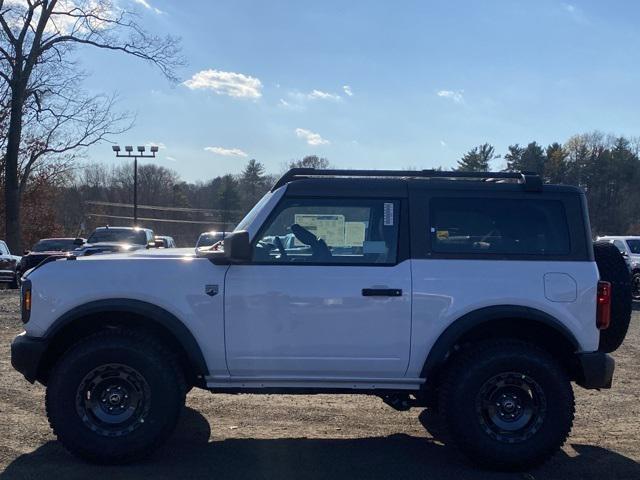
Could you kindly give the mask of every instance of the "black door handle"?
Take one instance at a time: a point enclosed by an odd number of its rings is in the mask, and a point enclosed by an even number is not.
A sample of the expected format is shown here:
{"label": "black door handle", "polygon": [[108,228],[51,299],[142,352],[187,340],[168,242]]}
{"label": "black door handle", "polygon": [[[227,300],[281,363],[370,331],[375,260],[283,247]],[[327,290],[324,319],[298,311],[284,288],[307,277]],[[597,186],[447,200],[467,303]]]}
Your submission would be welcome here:
{"label": "black door handle", "polygon": [[402,289],[387,289],[379,288],[381,289],[373,288],[366,288],[362,289],[362,296],[386,296],[397,297],[402,296]]}

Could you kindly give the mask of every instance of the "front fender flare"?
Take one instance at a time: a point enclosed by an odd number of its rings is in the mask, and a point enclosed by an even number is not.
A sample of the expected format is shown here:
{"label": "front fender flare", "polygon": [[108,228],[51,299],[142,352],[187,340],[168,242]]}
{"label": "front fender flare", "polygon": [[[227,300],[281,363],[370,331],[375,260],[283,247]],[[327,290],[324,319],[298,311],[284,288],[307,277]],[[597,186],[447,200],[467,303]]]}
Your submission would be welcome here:
{"label": "front fender flare", "polygon": [[191,332],[181,320],[166,310],[153,304],[144,301],[122,298],[115,298],[89,302],[75,307],[57,318],[44,334],[43,339],[49,342],[64,328],[80,318],[107,312],[112,313],[127,313],[141,316],[159,325],[169,332],[177,342],[182,347],[191,367],[195,369],[196,375],[208,376],[208,367],[199,345]]}

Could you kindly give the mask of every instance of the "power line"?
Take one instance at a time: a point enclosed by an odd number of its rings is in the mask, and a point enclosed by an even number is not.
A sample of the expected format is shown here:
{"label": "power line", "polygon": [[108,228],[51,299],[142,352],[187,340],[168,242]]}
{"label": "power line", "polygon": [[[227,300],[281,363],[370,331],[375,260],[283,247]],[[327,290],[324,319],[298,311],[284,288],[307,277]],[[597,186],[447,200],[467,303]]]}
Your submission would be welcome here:
{"label": "power line", "polygon": [[[227,223],[221,222],[197,221],[188,220],[166,219],[150,218],[138,217],[138,220],[142,221],[155,222],[182,223],[196,224],[215,225],[227,225]],[[122,216],[90,213],[86,215],[89,217],[99,217],[116,219],[129,220],[133,220],[133,217],[129,216]]]}
{"label": "power line", "polygon": [[[189,212],[212,213],[244,213],[240,210],[231,210],[211,209],[180,207],[168,207],[153,205],[138,205],[137,207],[140,209],[155,210],[166,211]],[[100,201],[85,201],[86,204],[98,206],[133,208],[133,204]]]}

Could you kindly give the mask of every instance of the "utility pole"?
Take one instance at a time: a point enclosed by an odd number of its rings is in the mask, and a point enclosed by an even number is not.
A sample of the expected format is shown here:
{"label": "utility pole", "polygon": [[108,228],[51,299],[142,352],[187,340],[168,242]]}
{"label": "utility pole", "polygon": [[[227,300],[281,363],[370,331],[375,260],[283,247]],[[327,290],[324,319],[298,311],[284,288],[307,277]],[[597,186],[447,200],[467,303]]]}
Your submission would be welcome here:
{"label": "utility pole", "polygon": [[138,158],[155,158],[158,151],[158,146],[151,146],[150,149],[151,154],[145,154],[145,146],[137,146],[137,152],[134,151],[132,146],[125,146],[124,149],[127,154],[121,154],[121,147],[118,145],[113,145],[112,150],[116,153],[116,157],[123,158],[133,158],[134,162],[134,175],[133,198],[133,225],[134,227],[138,226],[137,205],[138,205],[137,194],[137,162]]}

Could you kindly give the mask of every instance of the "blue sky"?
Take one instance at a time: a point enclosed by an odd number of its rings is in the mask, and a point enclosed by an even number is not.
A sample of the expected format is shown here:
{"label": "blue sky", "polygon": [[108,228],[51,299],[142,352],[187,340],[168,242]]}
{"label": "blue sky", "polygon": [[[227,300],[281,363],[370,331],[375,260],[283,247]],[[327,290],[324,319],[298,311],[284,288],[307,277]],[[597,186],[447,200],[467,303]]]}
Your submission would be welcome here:
{"label": "blue sky", "polygon": [[[118,92],[121,108],[136,112],[136,126],[117,140],[122,144],[158,143],[163,145],[157,163],[176,170],[186,181],[204,180],[223,173],[238,173],[249,158],[261,160],[270,172],[279,174],[285,162],[311,153],[326,157],[337,167],[354,168],[452,167],[465,151],[487,140],[502,154],[510,143],[565,141],[572,134],[595,130],[632,136],[639,134],[640,80],[640,2],[474,1],[411,1],[117,0],[125,8],[136,8],[150,32],[179,34],[188,65],[179,72],[183,82],[173,85],[151,66],[121,55],[92,50],[79,50],[78,55],[91,76],[86,85],[91,91]],[[103,144],[88,151],[90,160],[113,162],[110,146]]]}

